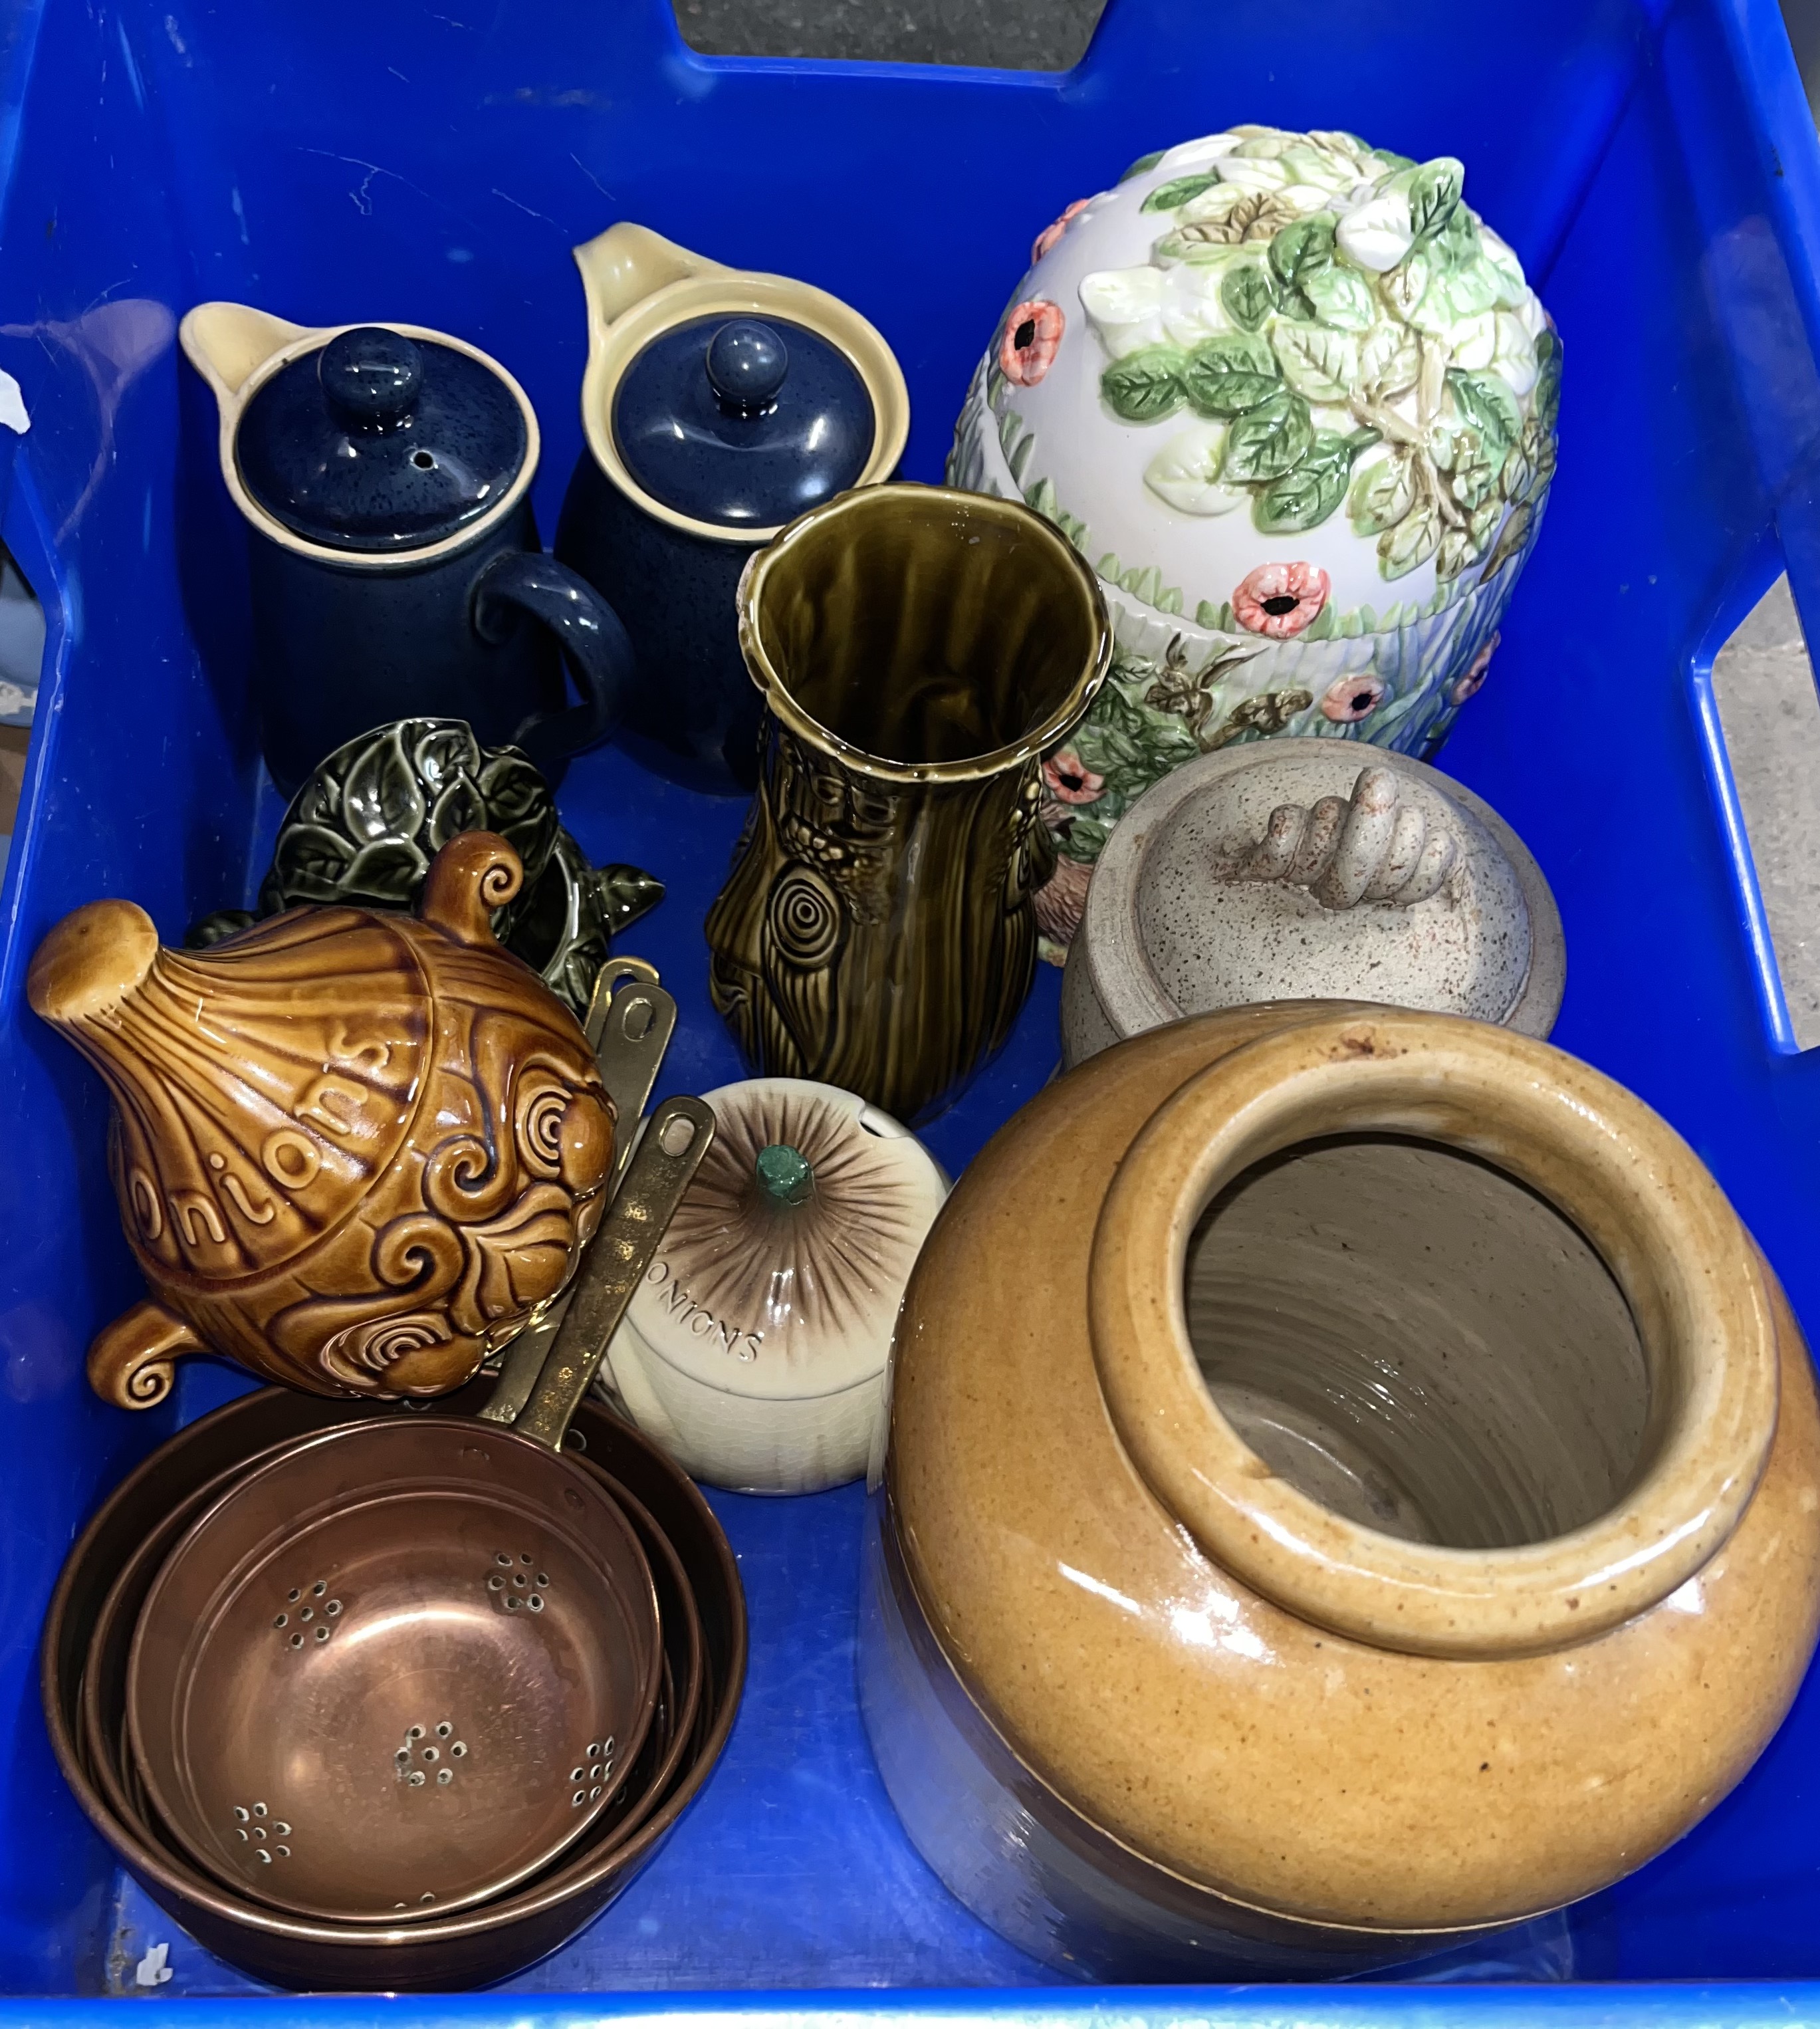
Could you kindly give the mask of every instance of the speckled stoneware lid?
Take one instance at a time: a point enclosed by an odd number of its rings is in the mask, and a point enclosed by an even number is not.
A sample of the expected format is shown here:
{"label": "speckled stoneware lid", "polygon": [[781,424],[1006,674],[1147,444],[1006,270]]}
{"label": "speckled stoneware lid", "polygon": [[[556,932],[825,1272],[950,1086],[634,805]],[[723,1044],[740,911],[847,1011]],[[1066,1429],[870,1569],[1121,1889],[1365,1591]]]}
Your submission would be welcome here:
{"label": "speckled stoneware lid", "polygon": [[287,529],[313,543],[354,552],[406,553],[458,534],[495,509],[517,480],[530,450],[530,436],[519,395],[507,380],[470,352],[382,326],[354,327],[287,363],[257,389],[241,416],[234,451],[239,477],[253,500]]}
{"label": "speckled stoneware lid", "polygon": [[1070,965],[1072,1003],[1089,993],[1109,1030],[1093,1047],[1187,1014],[1281,998],[1347,998],[1465,1015],[1545,1037],[1559,1008],[1566,965],[1559,915],[1546,881],[1523,844],[1489,806],[1441,772],[1401,755],[1336,740],[1259,742],[1209,755],[1169,776],[1138,800],[1113,836],[1095,874]]}
{"label": "speckled stoneware lid", "polygon": [[702,1095],[716,1115],[717,1133],[630,1308],[627,1322],[653,1352],[695,1379],[728,1393],[776,1400],[837,1393],[883,1371],[903,1288],[948,1186],[940,1166],[906,1128],[851,1092],[814,1081],[765,1078],[729,1085]]}

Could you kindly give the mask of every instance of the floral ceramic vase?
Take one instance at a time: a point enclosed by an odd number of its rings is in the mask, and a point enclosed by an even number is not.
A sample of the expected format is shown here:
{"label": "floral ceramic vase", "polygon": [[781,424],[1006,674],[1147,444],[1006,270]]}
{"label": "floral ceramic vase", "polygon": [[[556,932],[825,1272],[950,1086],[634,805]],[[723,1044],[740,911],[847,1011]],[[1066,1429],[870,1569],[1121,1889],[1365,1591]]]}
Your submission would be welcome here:
{"label": "floral ceramic vase", "polygon": [[469,831],[444,845],[429,868],[417,916],[340,907],[293,909],[201,952],[161,948],[146,912],[125,900],[97,900],[65,917],[38,946],[26,984],[30,1006],[95,1065],[115,1100],[109,1165],[128,1242],[153,1293],[97,1335],[87,1363],[95,1392],[122,1408],[149,1408],[169,1393],[179,1356],[218,1352],[265,1378],[317,1394],[388,1399],[442,1394],[460,1386],[564,1286],[603,1211],[616,1136],[613,1109],[580,1025],[527,966],[499,949],[491,921],[518,892],[522,863],[504,838]]}
{"label": "floral ceramic vase", "polygon": [[1555,466],[1561,345],[1512,250],[1463,202],[1462,165],[1449,157],[1418,165],[1346,134],[1244,126],[1140,159],[1113,191],[1074,203],[1036,239],[1031,266],[973,379],[948,465],[950,484],[1026,501],[1059,525],[1097,569],[1116,628],[1113,676],[1077,734],[1047,758],[1045,814],[1058,844],[1058,866],[1038,903],[1051,956],[1073,935],[1092,866],[1113,825],[1151,782],[1196,754],[1277,733],[1350,737],[1427,757],[1485,677],[1505,606],[1536,532]]}

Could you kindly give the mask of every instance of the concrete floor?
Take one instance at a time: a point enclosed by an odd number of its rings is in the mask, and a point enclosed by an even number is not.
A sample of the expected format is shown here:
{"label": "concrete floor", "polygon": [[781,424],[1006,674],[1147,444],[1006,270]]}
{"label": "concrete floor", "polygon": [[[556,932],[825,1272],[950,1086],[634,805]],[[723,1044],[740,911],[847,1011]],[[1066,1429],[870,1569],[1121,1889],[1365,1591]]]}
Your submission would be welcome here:
{"label": "concrete floor", "polygon": [[1776,955],[1782,990],[1797,1044],[1804,1049],[1820,1045],[1820,695],[1786,577],[1778,580],[1714,660],[1713,686]]}
{"label": "concrete floor", "polygon": [[985,0],[675,0],[678,21],[686,42],[704,54],[789,56],[1045,70],[1069,69],[1084,53],[1106,0],[1022,0],[1017,6],[995,6]]}

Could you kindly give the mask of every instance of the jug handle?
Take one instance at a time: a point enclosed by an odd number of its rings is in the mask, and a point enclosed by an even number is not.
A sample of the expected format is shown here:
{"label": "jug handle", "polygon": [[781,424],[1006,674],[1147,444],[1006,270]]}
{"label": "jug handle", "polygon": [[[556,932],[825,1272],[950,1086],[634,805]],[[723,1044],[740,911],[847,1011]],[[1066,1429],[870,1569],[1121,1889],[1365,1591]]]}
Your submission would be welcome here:
{"label": "jug handle", "polygon": [[94,1338],[87,1356],[87,1374],[92,1391],[102,1400],[122,1408],[143,1410],[157,1406],[170,1394],[177,1359],[213,1352],[187,1322],[153,1300],[139,1302],[106,1327]]}
{"label": "jug handle", "polygon": [[582,277],[589,310],[591,332],[597,336],[636,303],[664,286],[694,276],[732,273],[723,265],[694,254],[646,228],[623,221],[572,250]]}
{"label": "jug handle", "polygon": [[439,849],[427,872],[418,906],[419,918],[462,944],[484,948],[497,948],[491,924],[492,912],[513,900],[522,885],[523,870],[521,856],[505,839],[491,832],[476,830],[458,834]]}
{"label": "jug handle", "polygon": [[184,352],[212,388],[225,421],[238,413],[244,388],[258,368],[277,352],[310,332],[310,328],[239,304],[212,301],[192,308],[181,321],[179,336]]}
{"label": "jug handle", "polygon": [[499,642],[523,612],[554,633],[574,675],[583,701],[575,707],[525,719],[511,739],[545,772],[609,737],[621,715],[633,673],[634,653],[625,629],[611,607],[573,569],[542,552],[505,552],[488,566],[476,583],[473,608],[475,628],[484,640]]}

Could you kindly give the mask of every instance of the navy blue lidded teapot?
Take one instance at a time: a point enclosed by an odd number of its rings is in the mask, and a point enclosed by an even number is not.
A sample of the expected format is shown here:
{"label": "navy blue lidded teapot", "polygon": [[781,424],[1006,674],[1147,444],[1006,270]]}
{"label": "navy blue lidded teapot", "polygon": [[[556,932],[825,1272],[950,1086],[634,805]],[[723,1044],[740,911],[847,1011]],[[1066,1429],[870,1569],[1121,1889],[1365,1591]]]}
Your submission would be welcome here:
{"label": "navy blue lidded teapot", "polygon": [[180,328],[183,350],[213,388],[221,410],[220,464],[232,499],[249,526],[254,688],[261,747],[276,786],[288,796],[324,757],[380,724],[406,718],[465,719],[483,744],[519,746],[554,784],[572,755],[606,738],[616,724],[632,668],[631,649],[617,617],[598,591],[541,549],[528,495],[541,446],[536,414],[517,381],[494,359],[458,338],[405,324],[307,328],[240,305],[211,302],[190,310]]}
{"label": "navy blue lidded teapot", "polygon": [[636,666],[625,700],[625,743],[657,771],[699,788],[747,792],[756,783],[763,704],[739,651],[736,592],[744,564],[789,521],[846,489],[888,480],[901,458],[910,421],[907,391],[899,363],[880,332],[847,303],[801,280],[721,265],[632,223],[621,223],[574,250],[587,297],[590,350],[580,401],[585,440],[559,515],[554,551],[612,603],[628,629]]}

